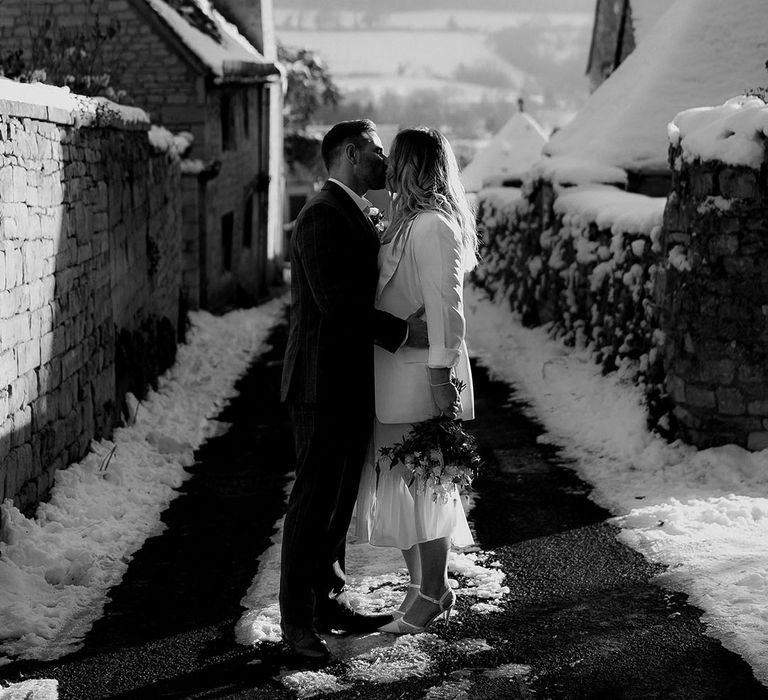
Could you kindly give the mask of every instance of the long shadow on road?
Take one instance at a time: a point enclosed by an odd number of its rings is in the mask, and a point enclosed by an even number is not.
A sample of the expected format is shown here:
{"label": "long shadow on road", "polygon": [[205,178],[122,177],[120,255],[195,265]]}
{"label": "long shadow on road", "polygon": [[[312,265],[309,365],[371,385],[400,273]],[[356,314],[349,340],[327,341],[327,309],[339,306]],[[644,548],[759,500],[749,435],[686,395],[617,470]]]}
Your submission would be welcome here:
{"label": "long shadow on road", "polygon": [[[508,385],[491,379],[482,367],[475,367],[477,418],[472,424],[488,466],[476,485],[478,499],[471,515],[481,548],[495,551],[511,591],[498,614],[474,614],[462,600],[460,620],[439,634],[445,639],[485,638],[488,647],[467,659],[437,658],[437,681],[456,672],[474,673],[471,700],[530,697],[529,688],[539,700],[768,700],[768,691],[756,681],[747,663],[704,634],[700,611],[686,603],[685,596],[664,591],[652,583],[660,569],[616,541],[617,529],[606,523],[609,514],[589,500],[589,489],[549,445],[537,442],[544,430],[525,415],[525,406],[515,400]],[[274,349],[257,359],[237,386],[239,393],[217,418],[231,429],[200,447],[192,475],[163,517],[165,531],[147,542],[134,558],[122,583],[111,592],[104,616],[88,635],[83,651],[49,664],[15,664],[2,670],[6,679],[18,680],[23,676],[57,678],[62,699],[294,698],[276,678],[284,662],[278,645],[268,645],[257,653],[235,643],[233,628],[242,611],[239,603],[257,570],[257,557],[269,546],[275,522],[283,515],[286,474],[293,469],[292,441],[287,417],[277,398],[286,327],[282,324],[269,337]],[[331,695],[335,698],[423,698],[434,676],[391,684],[368,683]],[[482,673],[509,664],[531,667],[528,675],[514,691],[508,679]]]}
{"label": "long shadow on road", "polygon": [[536,442],[544,430],[525,415],[525,405],[516,400],[508,385],[491,379],[483,368],[475,369],[477,404],[472,428],[485,452],[487,471],[476,484],[479,499],[472,513],[478,538],[485,549],[495,549],[511,590],[504,612],[484,618],[481,632],[500,653],[495,663],[520,663],[533,668],[528,681],[537,698],[549,700],[604,699],[727,700],[768,698],[768,691],[756,681],[749,665],[704,633],[700,610],[686,604],[686,596],[655,587],[651,579],[662,570],[616,540],[618,529],[604,522],[611,515],[588,499],[590,487],[562,462],[554,447]]}
{"label": "long shadow on road", "polygon": [[[135,555],[122,582],[112,590],[104,615],[87,635],[84,649],[57,662],[42,665],[19,663],[5,669],[8,678],[27,676],[58,678],[62,699],[85,700],[92,698],[180,698],[233,696],[264,683],[268,687],[278,664],[262,652],[257,659],[252,651],[234,642],[234,626],[243,611],[239,603],[257,570],[257,557],[269,546],[274,526],[283,513],[286,473],[293,469],[292,440],[287,415],[279,403],[279,384],[286,325],[276,327],[266,342],[273,348],[257,359],[236,386],[238,394],[217,417],[225,434],[210,438],[196,453],[192,474],[162,517],[165,531],[150,539]],[[262,697],[251,692],[242,697]]]}

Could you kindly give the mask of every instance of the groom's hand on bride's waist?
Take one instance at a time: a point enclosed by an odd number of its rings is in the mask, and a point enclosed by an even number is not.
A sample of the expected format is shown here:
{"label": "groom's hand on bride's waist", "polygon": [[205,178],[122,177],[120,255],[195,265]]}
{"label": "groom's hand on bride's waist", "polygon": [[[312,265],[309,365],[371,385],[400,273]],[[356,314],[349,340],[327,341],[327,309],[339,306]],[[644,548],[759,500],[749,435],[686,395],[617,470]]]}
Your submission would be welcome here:
{"label": "groom's hand on bride's waist", "polygon": [[428,337],[428,331],[426,322],[421,318],[424,313],[425,309],[424,304],[405,319],[408,327],[407,337],[404,343],[405,346],[416,348],[426,348],[429,346]]}

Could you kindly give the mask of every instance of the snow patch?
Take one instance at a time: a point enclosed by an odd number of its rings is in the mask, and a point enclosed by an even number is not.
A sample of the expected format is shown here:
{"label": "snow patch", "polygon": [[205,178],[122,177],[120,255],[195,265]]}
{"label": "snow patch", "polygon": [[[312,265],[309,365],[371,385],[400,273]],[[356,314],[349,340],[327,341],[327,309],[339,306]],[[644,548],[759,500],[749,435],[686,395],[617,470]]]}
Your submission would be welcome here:
{"label": "snow patch", "polygon": [[[600,368],[591,362],[585,350],[567,348],[548,337],[544,329],[524,329],[510,311],[481,297],[475,289],[464,292],[470,345],[494,376],[514,385],[534,416],[547,428],[540,441],[560,445],[565,458],[572,461],[580,476],[595,487],[589,496],[615,514],[624,540],[653,560],[671,566],[658,580],[670,588],[686,592],[704,612],[708,633],[745,658],[761,682],[768,685],[768,597],[765,589],[768,567],[768,450],[752,453],[734,445],[700,450],[680,442],[669,443],[647,430],[644,398],[640,388],[622,381],[616,372],[603,377]],[[549,365],[559,368],[556,373],[543,371]]]}
{"label": "snow patch", "polygon": [[59,698],[58,689],[58,681],[50,679],[35,679],[21,682],[4,687],[0,686],[0,700],[56,700]]}
{"label": "snow patch", "polygon": [[91,452],[80,462],[57,472],[49,502],[40,504],[35,518],[27,518],[7,500],[2,506],[4,541],[0,543],[0,649],[0,665],[13,658],[51,660],[76,650],[94,621],[101,615],[109,589],[120,581],[134,552],[161,527],[160,516],[188,475],[184,468],[194,462],[193,452],[206,437],[215,416],[235,393],[234,385],[256,355],[265,350],[264,341],[270,328],[282,317],[285,299],[278,299],[257,308],[232,312],[220,318],[202,311],[190,314],[191,326],[186,343],[179,346],[176,363],[158,381],[158,392],[151,392],[143,402],[134,402],[132,425],[116,429],[112,441],[93,442]]}

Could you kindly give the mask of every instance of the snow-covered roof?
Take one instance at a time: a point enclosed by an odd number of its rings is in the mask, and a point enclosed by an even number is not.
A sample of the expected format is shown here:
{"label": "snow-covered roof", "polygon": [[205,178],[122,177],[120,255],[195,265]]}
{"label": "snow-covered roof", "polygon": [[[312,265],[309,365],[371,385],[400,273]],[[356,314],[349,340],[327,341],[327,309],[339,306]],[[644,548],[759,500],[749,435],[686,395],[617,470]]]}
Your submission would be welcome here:
{"label": "snow-covered roof", "polygon": [[765,142],[768,135],[768,107],[764,101],[756,97],[731,99],[721,106],[695,108],[678,114],[668,128],[670,142],[675,145],[680,144],[684,160],[717,160],[735,166],[741,165],[759,169],[765,159]]}
{"label": "snow-covered roof", "polygon": [[671,6],[675,0],[631,0],[631,8],[632,24],[635,41],[635,45],[642,43],[650,33],[654,25]]}
{"label": "snow-covered roof", "polygon": [[236,26],[225,19],[218,11],[210,0],[144,0],[164,22],[184,45],[188,49],[196,56],[198,60],[218,78],[247,75],[263,75],[277,73],[277,68],[249,43]]}
{"label": "snow-covered roof", "polygon": [[461,178],[467,191],[477,191],[487,185],[500,185],[505,180],[521,179],[534,163],[540,159],[543,145],[547,142],[547,133],[528,113],[518,112],[510,118],[504,126],[462,171]]}
{"label": "snow-covered roof", "polygon": [[647,37],[610,77],[595,92],[573,121],[553,136],[543,150],[546,154],[614,166],[628,170],[665,170],[667,166],[667,125],[678,112],[703,105],[719,104],[749,88],[766,84],[765,58],[768,51],[768,13],[765,0],[676,0]]}

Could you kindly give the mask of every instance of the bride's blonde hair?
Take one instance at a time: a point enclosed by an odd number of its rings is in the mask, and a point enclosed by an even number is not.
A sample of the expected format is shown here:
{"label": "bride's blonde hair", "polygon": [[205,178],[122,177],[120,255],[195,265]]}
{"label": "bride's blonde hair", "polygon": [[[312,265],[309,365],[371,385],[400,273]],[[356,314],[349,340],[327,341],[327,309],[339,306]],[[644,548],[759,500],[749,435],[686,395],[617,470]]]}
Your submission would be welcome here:
{"label": "bride's blonde hair", "polygon": [[401,130],[394,138],[389,154],[389,188],[398,193],[393,202],[390,229],[395,234],[404,229],[421,212],[438,211],[457,221],[461,231],[464,250],[465,269],[469,270],[476,266],[478,241],[475,220],[459,177],[459,168],[450,144],[442,133],[436,129],[427,127],[418,127]]}

